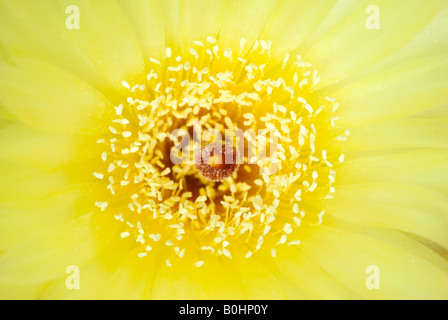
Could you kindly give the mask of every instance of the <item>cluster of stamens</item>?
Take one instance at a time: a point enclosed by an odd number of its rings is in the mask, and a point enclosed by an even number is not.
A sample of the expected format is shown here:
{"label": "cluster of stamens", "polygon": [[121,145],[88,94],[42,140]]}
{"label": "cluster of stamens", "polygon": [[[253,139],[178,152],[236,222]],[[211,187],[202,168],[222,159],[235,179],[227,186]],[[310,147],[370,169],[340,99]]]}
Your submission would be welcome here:
{"label": "cluster of stamens", "polygon": [[[143,258],[156,249],[165,256],[167,265],[172,266],[175,260],[190,256],[196,266],[201,267],[209,255],[233,258],[233,248],[244,248],[244,256],[248,258],[265,247],[275,256],[275,247],[282,244],[295,245],[300,243],[297,230],[307,215],[313,223],[321,223],[324,212],[306,212],[303,206],[309,195],[323,199],[332,198],[336,173],[333,165],[343,160],[343,155],[328,154],[325,148],[334,139],[345,139],[348,133],[337,129],[333,113],[339,105],[331,98],[307,100],[320,77],[298,55],[294,60],[288,55],[281,61],[271,60],[270,41],[257,41],[250,49],[241,41],[239,52],[234,52],[229,48],[220,48],[214,38],[208,37],[205,43],[196,41],[186,56],[175,56],[173,50],[167,47],[164,59],[149,59],[150,71],[145,84],[129,85],[125,80],[122,85],[130,91],[127,101],[116,107],[116,118],[110,126],[110,135],[98,141],[106,147],[101,156],[105,164],[104,168],[94,173],[95,177],[106,182],[106,187],[112,195],[108,201],[101,199],[95,203],[102,210],[112,211],[115,218],[125,226],[121,238],[132,237],[141,248],[137,256]],[[235,142],[225,143],[191,139],[183,144],[177,133],[180,129],[193,135],[199,129],[216,131],[227,138],[228,131],[244,133],[239,136],[234,134]],[[174,163],[171,156],[181,149],[188,158]],[[272,152],[260,155],[261,149]]]}

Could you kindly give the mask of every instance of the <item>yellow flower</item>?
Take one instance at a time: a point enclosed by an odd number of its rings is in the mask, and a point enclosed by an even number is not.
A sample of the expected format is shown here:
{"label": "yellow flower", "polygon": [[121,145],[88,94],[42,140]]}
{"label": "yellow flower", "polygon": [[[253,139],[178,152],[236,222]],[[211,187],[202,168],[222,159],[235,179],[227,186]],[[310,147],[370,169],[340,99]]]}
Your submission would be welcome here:
{"label": "yellow flower", "polygon": [[[448,3],[443,0],[382,1],[346,0],[268,0],[210,1],[202,0],[62,1],[0,0],[0,137],[1,143],[0,244],[0,297],[39,299],[117,298],[132,299],[231,299],[377,299],[448,298],[448,159],[447,146],[448,66],[447,29]],[[245,161],[223,174],[214,162],[204,163],[211,172],[191,161],[174,161],[181,150],[188,157],[202,150],[193,139],[182,145],[182,137],[211,129],[224,136],[226,129],[240,129],[245,135],[226,151]],[[265,157],[251,158],[252,142],[269,152]],[[240,140],[248,143],[241,149],[235,149]],[[211,150],[204,148],[207,160]]]}

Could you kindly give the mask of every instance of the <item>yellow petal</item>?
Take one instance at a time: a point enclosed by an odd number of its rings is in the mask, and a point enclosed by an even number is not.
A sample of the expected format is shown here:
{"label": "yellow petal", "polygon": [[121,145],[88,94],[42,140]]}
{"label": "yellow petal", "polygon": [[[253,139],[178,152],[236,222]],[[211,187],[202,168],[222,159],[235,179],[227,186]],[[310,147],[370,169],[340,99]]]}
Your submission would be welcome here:
{"label": "yellow petal", "polygon": [[448,65],[444,57],[435,57],[407,62],[381,72],[343,86],[322,92],[323,94],[336,97],[341,107],[338,115],[340,119],[339,125],[352,128],[367,125],[411,115],[443,104],[448,100],[448,94],[446,89],[448,81],[444,75],[448,72]]}
{"label": "yellow petal", "polygon": [[61,134],[55,135],[56,134],[42,132],[25,126],[21,124],[14,124],[0,130],[0,145],[2,145],[2,153],[0,157],[7,161],[35,167],[45,170],[56,169],[73,162],[77,162],[93,158],[97,158],[103,147],[96,143],[96,137]]}
{"label": "yellow petal", "polygon": [[64,276],[67,266],[72,265],[81,265],[88,261],[94,256],[96,247],[94,237],[89,226],[90,222],[90,215],[86,215],[77,219],[50,229],[44,234],[34,237],[28,238],[24,241],[13,248],[3,253],[0,259],[1,281],[8,283],[16,283],[31,284],[43,283],[49,280]]}
{"label": "yellow petal", "polygon": [[2,74],[0,81],[0,101],[8,112],[33,128],[48,132],[86,134],[106,132],[107,128],[105,124],[114,110],[109,101],[97,91],[78,79],[59,69],[36,60],[20,60],[20,69],[1,65],[0,70]]}
{"label": "yellow petal", "polygon": [[299,244],[297,245],[278,247],[277,252],[277,258],[276,262],[286,278],[300,286],[304,292],[308,293],[308,299],[359,299],[360,296],[351,291],[341,280],[328,273],[323,266],[318,264],[311,260],[309,256],[304,253]]}
{"label": "yellow petal", "polygon": [[371,30],[366,27],[366,21],[368,17],[366,10],[372,3],[366,0],[358,1],[351,9],[349,14],[315,43],[305,56],[324,76],[319,86],[324,87],[348,77],[378,62],[392,54],[401,48],[422,30],[437,14],[446,3],[442,0],[429,2],[422,0],[418,0],[410,2],[402,0],[392,1],[382,0],[375,3],[380,11],[380,30]]}
{"label": "yellow petal", "polygon": [[448,217],[446,213],[448,206],[448,199],[440,193],[414,186],[389,183],[377,183],[373,184],[360,184],[352,186],[338,186],[337,195],[328,205],[328,212],[347,221],[365,225],[389,228],[409,232],[429,240],[448,249]]}
{"label": "yellow petal", "polygon": [[[337,222],[329,222],[327,217],[327,222],[333,226],[325,226],[315,227],[312,232],[312,236],[303,242],[302,248],[307,255],[360,296],[367,298],[382,299],[442,299],[448,297],[448,283],[447,262],[428,248],[400,234],[345,225]],[[367,289],[366,281],[370,273],[366,273],[367,267],[372,265],[379,268],[379,281],[380,289]]]}
{"label": "yellow petal", "polygon": [[395,153],[391,152],[379,153],[375,156],[364,158],[359,154],[359,158],[348,161],[338,170],[337,184],[341,185],[348,184],[352,185],[371,183],[396,183],[409,184],[420,187],[434,190],[439,192],[446,193],[448,189],[446,182],[446,178],[448,173],[448,153],[441,150],[417,150]]}
{"label": "yellow petal", "polygon": [[242,51],[245,52],[252,48],[253,43],[258,39],[260,34],[265,26],[266,22],[273,13],[279,0],[269,1],[271,0],[241,0],[243,1],[229,0],[230,5],[228,10],[229,14],[226,18],[219,35],[219,41],[220,47],[226,48],[229,47],[234,51],[240,49],[240,40],[243,38],[247,41]]}
{"label": "yellow petal", "polygon": [[65,7],[56,1],[47,1],[44,3],[38,3],[30,1],[2,1],[0,4],[0,9],[2,13],[2,19],[0,19],[0,27],[3,31],[0,34],[1,43],[4,43],[4,56],[2,60],[8,61],[12,65],[17,58],[36,58],[46,62],[51,63],[75,75],[92,86],[98,88],[105,89],[104,79],[99,75],[94,66],[87,53],[83,52],[73,30],[68,30],[65,23],[65,18],[69,18],[65,13],[67,5]]}
{"label": "yellow petal", "polygon": [[[53,173],[49,173],[38,169],[9,162],[3,161],[1,162],[2,173],[0,177],[0,189],[1,187],[0,200],[5,201],[15,199],[21,199],[26,200],[40,198],[58,190],[66,186],[67,180],[63,175]],[[39,189],[35,187],[39,185]]]}
{"label": "yellow petal", "polygon": [[350,134],[349,139],[337,145],[349,151],[372,151],[373,155],[375,151],[389,149],[424,148],[448,148],[448,128],[445,121],[438,119],[426,119],[420,117],[416,118],[409,118],[399,119],[369,126],[352,128]]}
{"label": "yellow petal", "polygon": [[273,43],[274,55],[282,59],[286,53],[294,53],[301,54],[300,50],[297,50],[308,38],[324,20],[336,4],[336,0],[314,2],[303,0],[288,0],[286,1],[280,1],[272,14],[267,21],[260,36],[260,39],[271,40]]}
{"label": "yellow petal", "polygon": [[124,12],[138,40],[144,61],[148,62],[150,57],[161,58],[165,53],[165,32],[164,30],[165,24],[162,7],[158,1],[136,0],[134,1],[119,1],[119,4]]}
{"label": "yellow petal", "polygon": [[184,47],[188,50],[194,40],[198,40],[206,43],[208,36],[218,38],[220,30],[225,22],[226,17],[229,13],[230,1],[224,1],[220,0],[211,2],[206,0],[195,0],[187,2],[181,1],[180,6],[179,29],[180,36],[183,42]]}

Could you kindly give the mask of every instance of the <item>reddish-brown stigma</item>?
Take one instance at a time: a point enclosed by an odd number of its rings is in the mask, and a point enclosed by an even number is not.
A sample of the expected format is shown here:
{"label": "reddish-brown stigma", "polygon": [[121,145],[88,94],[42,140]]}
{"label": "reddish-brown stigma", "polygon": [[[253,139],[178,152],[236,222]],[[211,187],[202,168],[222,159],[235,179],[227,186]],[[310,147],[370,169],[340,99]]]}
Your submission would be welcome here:
{"label": "reddish-brown stigma", "polygon": [[223,144],[219,142],[214,142],[196,151],[194,158],[195,167],[204,178],[211,181],[221,181],[229,177],[238,170],[239,165],[238,162],[238,152],[231,143]]}

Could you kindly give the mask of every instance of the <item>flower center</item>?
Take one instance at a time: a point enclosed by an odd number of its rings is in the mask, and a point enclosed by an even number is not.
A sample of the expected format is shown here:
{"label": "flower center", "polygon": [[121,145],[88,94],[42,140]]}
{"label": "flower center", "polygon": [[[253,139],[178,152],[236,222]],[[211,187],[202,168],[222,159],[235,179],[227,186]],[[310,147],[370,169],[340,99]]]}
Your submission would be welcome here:
{"label": "flower center", "polygon": [[238,170],[239,164],[237,163],[238,157],[237,150],[232,144],[223,144],[220,142],[214,142],[206,146],[196,152],[194,158],[195,162],[195,166],[203,178],[212,181],[221,181],[232,176],[232,174]]}
{"label": "flower center", "polygon": [[112,197],[95,202],[103,212],[107,207],[124,226],[121,238],[133,238],[141,248],[138,255],[143,258],[153,249],[166,256],[166,264],[171,267],[176,259],[191,259],[196,266],[201,266],[209,255],[231,258],[235,255],[250,257],[259,250],[270,250],[274,257],[276,245],[299,245],[300,228],[303,223],[314,224],[321,222],[324,211],[320,206],[321,200],[333,197],[337,162],[343,159],[337,152],[327,150],[335,139],[344,139],[348,133],[336,127],[333,112],[339,107],[333,98],[314,95],[313,88],[320,78],[299,55],[293,60],[288,54],[281,62],[271,58],[269,41],[258,41],[248,49],[243,38],[236,53],[229,48],[220,48],[214,38],[208,37],[206,43],[196,41],[186,56],[176,55],[174,50],[167,48],[164,60],[151,59],[147,83],[130,85],[123,80],[123,84],[129,91],[129,98],[116,108],[117,117],[110,126],[111,134],[98,141],[106,147],[101,156],[105,166],[94,176],[105,181]]}

